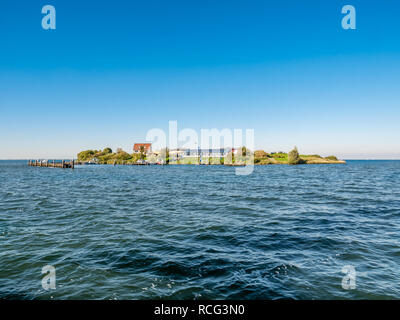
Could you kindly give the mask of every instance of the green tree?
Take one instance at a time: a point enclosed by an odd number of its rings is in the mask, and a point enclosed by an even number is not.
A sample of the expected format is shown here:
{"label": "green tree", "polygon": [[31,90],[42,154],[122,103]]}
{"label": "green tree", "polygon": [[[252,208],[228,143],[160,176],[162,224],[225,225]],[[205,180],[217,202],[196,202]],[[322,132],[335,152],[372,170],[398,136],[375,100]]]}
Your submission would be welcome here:
{"label": "green tree", "polygon": [[132,155],[126,152],[122,151],[117,154],[116,153],[115,159],[120,160],[128,160],[132,159]]}
{"label": "green tree", "polygon": [[83,151],[79,153],[78,153],[77,157],[79,161],[87,161],[92,160],[97,152],[97,150],[85,150],[87,151]]}
{"label": "green tree", "polygon": [[297,147],[296,146],[293,150],[288,153],[288,164],[295,165],[300,164],[304,162],[300,157]]}
{"label": "green tree", "polygon": [[338,160],[336,156],[328,156],[324,159],[335,161],[339,161]]}
{"label": "green tree", "polygon": [[169,160],[170,156],[169,152],[169,148],[165,148],[161,150],[161,156],[163,160],[164,160],[166,164],[169,164]]}
{"label": "green tree", "polygon": [[140,146],[139,153],[140,151],[140,158],[142,161],[145,157],[145,151],[144,146]]}

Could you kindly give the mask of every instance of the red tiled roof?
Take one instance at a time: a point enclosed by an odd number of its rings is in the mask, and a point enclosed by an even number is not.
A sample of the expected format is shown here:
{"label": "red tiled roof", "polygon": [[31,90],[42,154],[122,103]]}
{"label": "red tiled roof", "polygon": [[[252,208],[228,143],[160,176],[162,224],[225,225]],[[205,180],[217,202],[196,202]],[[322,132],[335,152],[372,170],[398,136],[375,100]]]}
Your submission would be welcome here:
{"label": "red tiled roof", "polygon": [[140,148],[143,147],[145,151],[146,150],[150,150],[151,148],[151,143],[135,143],[133,149],[135,151],[140,151]]}

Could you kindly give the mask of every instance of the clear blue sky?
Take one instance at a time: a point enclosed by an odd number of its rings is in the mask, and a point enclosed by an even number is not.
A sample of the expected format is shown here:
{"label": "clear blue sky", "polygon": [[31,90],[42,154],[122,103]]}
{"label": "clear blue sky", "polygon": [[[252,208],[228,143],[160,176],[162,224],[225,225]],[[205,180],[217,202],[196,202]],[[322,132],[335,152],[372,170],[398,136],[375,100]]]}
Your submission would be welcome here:
{"label": "clear blue sky", "polygon": [[[400,158],[400,2],[396,0],[303,1],[246,1],[170,0],[122,1],[30,0],[25,1],[3,0],[0,5],[0,159],[71,157],[81,150],[90,148],[119,147],[130,150],[134,142],[144,142],[147,131],[152,128],[168,128],[168,120],[178,120],[178,128],[254,128],[257,147],[268,151],[289,150],[296,144],[302,153],[335,154],[345,158]],[[341,7],[346,4],[354,5],[357,11],[357,30],[342,30],[341,25]],[[57,11],[57,29],[45,31],[41,27],[41,7],[46,4],[54,5]]]}

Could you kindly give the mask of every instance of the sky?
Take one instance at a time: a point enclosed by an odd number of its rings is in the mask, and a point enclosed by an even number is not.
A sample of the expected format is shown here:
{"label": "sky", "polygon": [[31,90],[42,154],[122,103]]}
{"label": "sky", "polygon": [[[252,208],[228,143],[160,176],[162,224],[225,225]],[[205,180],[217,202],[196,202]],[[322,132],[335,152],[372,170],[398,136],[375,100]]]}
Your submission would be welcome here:
{"label": "sky", "polygon": [[[135,142],[145,142],[146,133],[153,128],[168,129],[169,121],[177,120],[179,129],[192,128],[200,133],[200,129],[254,129],[256,149],[270,151],[289,151],[296,145],[302,154],[336,155],[345,159],[400,159],[400,18],[400,2],[396,0],[335,0],[269,1],[201,0],[91,1],[63,0],[29,1],[3,0],[0,5],[0,159],[73,158],[81,150],[120,147],[129,152]],[[56,8],[56,30],[42,29],[42,7],[48,3]],[[356,8],[356,30],[342,29],[342,7],[349,4]]]}

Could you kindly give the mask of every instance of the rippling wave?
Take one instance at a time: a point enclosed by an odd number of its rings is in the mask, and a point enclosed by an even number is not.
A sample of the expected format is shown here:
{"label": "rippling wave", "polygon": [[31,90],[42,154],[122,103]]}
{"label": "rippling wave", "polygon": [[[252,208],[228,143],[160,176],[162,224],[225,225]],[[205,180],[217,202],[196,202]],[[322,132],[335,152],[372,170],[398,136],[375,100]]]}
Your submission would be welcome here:
{"label": "rippling wave", "polygon": [[[350,161],[345,165],[257,166],[251,176],[235,176],[234,168],[220,166],[84,166],[71,170],[28,167],[24,161],[0,161],[0,298],[5,299],[312,299],[383,299],[400,298],[400,161]],[[56,267],[57,289],[46,291],[41,287],[42,268],[45,264]],[[343,290],[341,283],[344,275],[341,271],[344,265],[353,265],[357,272],[356,290]]]}

